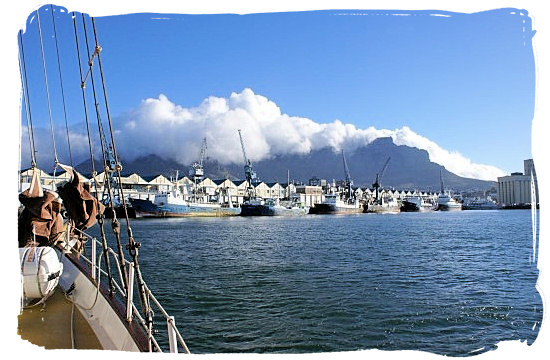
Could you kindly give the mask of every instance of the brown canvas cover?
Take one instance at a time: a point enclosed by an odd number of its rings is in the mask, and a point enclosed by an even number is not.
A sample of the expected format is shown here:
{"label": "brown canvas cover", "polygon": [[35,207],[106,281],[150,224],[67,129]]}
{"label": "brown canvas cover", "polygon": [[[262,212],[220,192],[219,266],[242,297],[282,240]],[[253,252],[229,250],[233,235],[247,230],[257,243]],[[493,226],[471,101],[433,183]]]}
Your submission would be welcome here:
{"label": "brown canvas cover", "polygon": [[58,188],[58,192],[63,201],[66,210],[70,219],[74,221],[74,226],[80,230],[84,230],[93,226],[97,221],[97,215],[103,213],[105,208],[90,192],[90,184],[86,182],[81,182],[78,172],[71,167],[63,165],[60,166],[72,175],[71,181]]}
{"label": "brown canvas cover", "polygon": [[24,207],[19,216],[18,221],[18,239],[19,247],[29,246],[34,244],[40,246],[52,246],[63,232],[63,219],[61,215],[61,201],[58,195],[54,192],[42,189],[37,171],[34,171],[30,188],[22,192],[19,196],[19,200]]}

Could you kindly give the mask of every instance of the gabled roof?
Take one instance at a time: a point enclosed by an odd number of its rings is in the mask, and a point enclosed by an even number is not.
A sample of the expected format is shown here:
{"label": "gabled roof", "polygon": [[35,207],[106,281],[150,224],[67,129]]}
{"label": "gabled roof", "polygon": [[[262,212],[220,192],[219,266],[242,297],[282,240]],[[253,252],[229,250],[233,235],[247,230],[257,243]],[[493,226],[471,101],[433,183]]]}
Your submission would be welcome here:
{"label": "gabled roof", "polygon": [[126,184],[133,184],[144,185],[148,185],[149,183],[136,173],[134,173],[128,176],[122,177],[121,182],[121,183]]}
{"label": "gabled roof", "polygon": [[157,175],[147,176],[143,176],[143,179],[149,182],[149,183],[160,184],[171,184],[171,181],[163,175],[161,174]]}
{"label": "gabled roof", "polygon": [[232,182],[237,186],[239,186],[246,182],[246,180],[236,180]]}

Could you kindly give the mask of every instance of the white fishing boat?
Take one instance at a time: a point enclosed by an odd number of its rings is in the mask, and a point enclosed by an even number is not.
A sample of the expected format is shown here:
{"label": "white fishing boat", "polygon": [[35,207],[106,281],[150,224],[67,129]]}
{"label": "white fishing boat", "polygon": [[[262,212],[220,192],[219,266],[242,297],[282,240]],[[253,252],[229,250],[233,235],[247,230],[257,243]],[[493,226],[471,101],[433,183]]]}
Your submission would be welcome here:
{"label": "white fishing boat", "polygon": [[499,209],[499,207],[495,201],[493,199],[489,198],[475,198],[464,202],[463,206],[463,210],[495,210]]}
{"label": "white fishing boat", "polygon": [[245,203],[241,206],[241,216],[299,216],[308,214],[309,207],[303,205],[303,204],[296,201],[280,201],[277,197],[276,199],[268,198],[270,199],[257,200],[259,199],[252,200]]}
{"label": "white fishing boat", "polygon": [[[17,330],[21,338],[46,349],[96,349],[149,352],[168,351],[172,352],[189,351],[175,324],[175,320],[161,305],[147,285],[139,263],[140,243],[134,239],[128,215],[124,217],[127,242],[124,246],[120,223],[115,215],[110,221],[111,233],[107,234],[104,214],[105,206],[91,194],[90,183],[71,166],[61,164],[53,141],[54,170],[60,167],[71,175],[64,183],[52,183],[51,188],[45,188],[40,179],[36,156],[28,84],[34,84],[35,79],[27,77],[24,50],[29,56],[41,57],[48,105],[50,100],[42,39],[41,21],[51,21],[54,29],[56,21],[65,21],[65,25],[73,24],[81,77],[79,82],[66,89],[81,92],[85,100],[85,85],[105,96],[105,106],[108,112],[95,20],[83,14],[68,13],[50,5],[36,10],[27,26],[38,26],[41,52],[25,46],[23,32],[19,31],[20,63],[23,92],[23,112],[29,134],[30,157],[33,173],[30,187],[18,195],[21,205],[18,216],[18,239],[22,289],[21,306]],[[104,170],[111,172],[120,181],[120,167],[112,167],[105,161],[106,139],[101,138]],[[78,46],[85,43],[88,51],[88,37],[95,39],[94,50],[82,61]],[[106,180],[111,207],[114,200],[112,184]],[[92,67],[99,71],[96,84],[90,83]],[[99,238],[88,233],[93,226],[99,230]],[[50,125],[52,138],[55,130],[50,111]],[[111,144],[115,159],[118,163],[114,140]],[[94,163],[92,147],[89,143],[92,168]],[[123,189],[119,188],[121,198],[125,209]],[[95,195],[100,193],[95,180]],[[57,63],[61,77],[58,52]],[[58,34],[52,36],[56,43]],[[112,121],[108,115],[109,127]]]}
{"label": "white fishing boat", "polygon": [[363,212],[363,208],[359,200],[355,195],[352,186],[353,184],[345,156],[344,150],[342,150],[342,156],[345,178],[343,191],[325,194],[323,202],[314,204],[309,210],[309,214],[336,214],[359,213]]}
{"label": "white fishing boat", "polygon": [[387,197],[382,197],[377,201],[364,205],[364,212],[369,213],[398,213],[401,211],[401,207],[399,203],[395,198],[389,196]]}
{"label": "white fishing boat", "polygon": [[444,186],[441,171],[440,172],[440,176],[441,190],[437,200],[437,211],[458,211],[462,210],[462,204],[452,197],[450,193],[444,190]]}
{"label": "white fishing boat", "polygon": [[413,196],[409,196],[405,197],[401,203],[401,207],[400,208],[401,212],[423,212],[435,210],[436,207],[431,203],[425,200],[421,196],[415,195]]}
{"label": "white fishing boat", "polygon": [[314,204],[309,211],[310,214],[336,214],[355,213],[359,213],[363,212],[363,208],[362,208],[358,199],[351,199],[343,198],[338,194],[325,194],[324,197],[324,201],[321,203]]}

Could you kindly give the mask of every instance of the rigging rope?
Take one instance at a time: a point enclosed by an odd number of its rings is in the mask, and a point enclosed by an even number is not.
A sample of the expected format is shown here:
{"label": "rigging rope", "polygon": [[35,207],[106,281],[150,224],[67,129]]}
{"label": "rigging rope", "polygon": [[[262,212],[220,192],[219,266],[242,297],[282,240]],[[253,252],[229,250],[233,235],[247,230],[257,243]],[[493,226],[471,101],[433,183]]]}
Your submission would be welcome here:
{"label": "rigging rope", "polygon": [[44,50],[42,38],[42,33],[41,29],[39,12],[40,11],[36,10],[37,20],[37,24],[39,36],[39,40],[42,58],[42,62],[44,75],[45,84],[47,100],[48,110],[49,114],[50,128],[52,137],[52,141],[54,154],[54,172],[53,174],[54,180],[52,183],[52,187],[55,182],[55,171],[58,164],[58,160],[56,147],[54,129],[51,108],[51,104],[50,99],[48,82],[47,75],[45,60]]}
{"label": "rigging rope", "polygon": [[[83,79],[82,68],[76,21],[76,16],[74,11],[72,15],[77,55],[79,69],[82,95],[88,140],[92,173],[96,195],[99,194],[98,187],[98,182],[96,176],[96,172],[94,163],[93,150],[91,139],[90,129],[88,117],[85,89],[85,83]],[[104,226],[104,215],[99,213],[99,202],[97,205],[98,215],[98,223],[100,230],[100,234],[102,242],[103,253],[106,259],[106,266],[109,283],[109,293],[112,297],[114,293],[114,287],[109,257],[107,256],[108,248]],[[105,182],[105,175],[104,177],[104,184]]]}
{"label": "rigging rope", "polygon": [[60,62],[59,50],[58,45],[56,28],[54,12],[53,5],[50,5],[54,36],[57,59],[58,71],[59,75],[60,87],[62,99],[63,110],[66,128],[67,139],[69,156],[70,162],[71,167],[73,167],[73,161],[71,147],[66,110],[65,98],[63,84]]}
{"label": "rigging rope", "polygon": [[[113,201],[113,194],[110,181],[110,177],[108,175],[109,170],[107,164],[105,152],[105,148],[102,146],[103,163],[104,167],[104,184],[108,186],[109,200],[113,214],[112,221],[112,228],[116,238],[117,242],[119,261],[121,265],[124,276],[124,286],[127,291],[128,288],[127,271],[124,259],[124,255],[122,245],[120,239],[120,225],[118,220],[116,217],[115,207]],[[93,67],[93,58],[99,55],[100,47],[96,45],[93,53],[88,62],[89,68],[88,73],[90,76],[98,123],[98,128],[101,138],[102,128],[101,119],[100,119],[98,103],[96,95],[94,79],[92,65]],[[86,23],[84,14],[82,14],[82,19],[84,31],[84,35],[87,51],[87,53],[90,53]],[[103,140],[101,144],[105,144]]]}
{"label": "rigging rope", "polygon": [[25,106],[25,112],[27,123],[27,130],[29,137],[29,141],[31,161],[32,168],[36,168],[36,153],[34,141],[34,135],[31,112],[30,107],[30,96],[28,92],[28,87],[25,61],[23,44],[22,35],[22,30],[19,31],[20,51],[19,64],[21,76],[22,87],[23,95],[23,99]]}
{"label": "rigging rope", "polygon": [[[135,242],[134,239],[127,211],[126,201],[121,187],[120,189],[122,202],[126,221],[128,238],[128,243],[127,248],[133,260],[140,297],[144,313],[147,315],[147,323],[149,331],[151,332],[153,324],[151,308],[145,290],[145,286],[140,269],[138,259],[138,250],[140,246],[140,242]],[[111,139],[111,143],[116,164],[119,164],[115,145],[113,129],[108,104],[104,78],[102,68],[101,57],[98,50],[97,57],[100,72],[105,104]],[[96,45],[96,50],[100,49],[95,24],[95,19],[92,18],[93,31]],[[120,167],[116,165],[115,169],[120,183],[121,180]]]}

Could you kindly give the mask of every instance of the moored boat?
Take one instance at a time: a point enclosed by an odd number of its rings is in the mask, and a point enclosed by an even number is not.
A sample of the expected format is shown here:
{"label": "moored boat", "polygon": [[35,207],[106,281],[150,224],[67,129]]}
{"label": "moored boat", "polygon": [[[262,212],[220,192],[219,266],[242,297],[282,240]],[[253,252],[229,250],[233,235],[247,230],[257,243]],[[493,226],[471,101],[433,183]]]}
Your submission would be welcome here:
{"label": "moored boat", "polygon": [[453,198],[447,193],[443,193],[438,196],[437,210],[440,211],[458,211],[462,210],[462,203],[458,202],[457,200]]}
{"label": "moored boat", "polygon": [[400,210],[402,212],[423,212],[435,210],[436,207],[431,203],[426,201],[420,196],[407,196],[402,200]]}
{"label": "moored boat", "polygon": [[364,212],[358,200],[356,199],[347,200],[343,199],[337,194],[326,194],[323,202],[315,204],[309,209],[309,214],[338,214],[355,213],[359,213]]}
{"label": "moored boat", "polygon": [[491,199],[486,198],[482,199],[478,198],[476,198],[471,200],[463,202],[463,210],[495,210],[499,209],[499,207],[496,203],[496,202]]}
{"label": "moored boat", "polygon": [[144,217],[208,217],[235,216],[240,214],[241,210],[239,207],[225,206],[218,203],[191,201],[185,200],[175,192],[157,193],[153,201],[146,199],[130,198],[129,200],[135,213],[137,218]]}
{"label": "moored boat", "polygon": [[437,206],[436,210],[441,211],[462,211],[462,203],[459,202],[450,195],[450,193],[444,190],[444,185],[442,176],[442,172],[440,170],[440,178],[441,190],[438,196],[437,202]]}
{"label": "moored boat", "polygon": [[284,202],[279,201],[279,199],[267,199],[263,200],[255,200],[246,202],[241,205],[241,216],[299,216],[307,214],[309,210],[309,208],[297,202],[292,201]]}
{"label": "moored boat", "polygon": [[362,212],[369,213],[399,213],[401,208],[397,200],[392,197],[386,199],[382,197],[377,201],[372,202],[374,203],[365,204]]}

